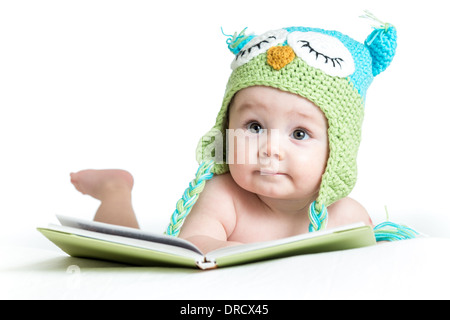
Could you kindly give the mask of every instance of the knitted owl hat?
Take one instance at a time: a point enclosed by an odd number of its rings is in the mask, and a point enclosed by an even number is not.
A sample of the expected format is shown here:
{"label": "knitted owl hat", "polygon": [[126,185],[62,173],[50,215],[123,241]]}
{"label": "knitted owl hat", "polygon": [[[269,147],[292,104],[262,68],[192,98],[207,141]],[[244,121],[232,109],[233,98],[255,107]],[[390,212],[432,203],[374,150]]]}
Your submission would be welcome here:
{"label": "knitted owl hat", "polygon": [[327,220],[327,207],[336,201],[345,197],[350,193],[356,183],[357,171],[356,159],[360,142],[366,92],[373,79],[390,65],[395,53],[397,37],[396,29],[389,23],[380,23],[362,44],[339,32],[307,27],[291,27],[267,32],[258,36],[245,34],[245,30],[228,38],[228,47],[235,56],[231,66],[232,72],[227,85],[222,105],[213,128],[201,138],[197,148],[197,161],[201,164],[196,177],[179,201],[166,234],[177,235],[185,218],[203,189],[205,182],[215,174],[222,174],[228,172],[225,147],[226,117],[230,101],[239,90],[256,85],[271,87],[297,94],[311,101],[321,109],[328,121],[329,157],[321,182],[318,198],[310,206],[310,231],[325,229]]}

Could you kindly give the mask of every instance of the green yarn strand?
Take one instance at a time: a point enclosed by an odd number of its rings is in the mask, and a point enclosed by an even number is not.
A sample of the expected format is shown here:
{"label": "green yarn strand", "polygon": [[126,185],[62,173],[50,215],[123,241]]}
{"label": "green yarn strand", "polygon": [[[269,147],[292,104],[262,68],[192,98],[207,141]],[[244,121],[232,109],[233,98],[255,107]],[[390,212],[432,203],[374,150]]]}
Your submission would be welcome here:
{"label": "green yarn strand", "polygon": [[196,176],[189,184],[189,187],[185,191],[181,199],[177,202],[175,211],[173,212],[169,226],[167,227],[166,234],[173,236],[178,236],[185,219],[198,199],[199,195],[203,191],[206,181],[213,177],[213,173],[210,172],[214,165],[214,161],[202,161],[197,171]]}
{"label": "green yarn strand", "polygon": [[389,215],[386,205],[385,207],[386,217],[386,221],[381,223],[374,227],[374,231],[375,237],[377,242],[382,241],[394,241],[410,239],[416,238],[419,233],[409,227],[395,223],[389,221]]}
{"label": "green yarn strand", "polygon": [[389,23],[386,23],[377,18],[373,13],[368,10],[364,10],[364,14],[360,16],[360,18],[367,19],[372,22],[372,27],[375,29],[384,29],[386,32],[390,25]]}
{"label": "green yarn strand", "polygon": [[394,241],[410,239],[416,238],[419,233],[412,229],[406,226],[398,224],[388,221],[386,221],[377,225],[374,229],[375,237],[377,242],[382,241]]}

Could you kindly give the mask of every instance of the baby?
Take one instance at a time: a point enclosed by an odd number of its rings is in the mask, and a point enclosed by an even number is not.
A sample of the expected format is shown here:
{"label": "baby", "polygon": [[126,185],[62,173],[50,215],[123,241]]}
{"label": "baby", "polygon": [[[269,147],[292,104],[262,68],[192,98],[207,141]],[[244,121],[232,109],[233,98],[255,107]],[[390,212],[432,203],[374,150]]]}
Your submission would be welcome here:
{"label": "baby", "polygon": [[[396,32],[393,26],[386,24],[373,31],[363,45],[340,32],[300,27],[293,27],[267,32],[260,36],[236,34],[228,39],[229,48],[235,55],[223,103],[214,127],[200,141],[196,155],[200,164],[199,174],[204,173],[208,182],[193,181],[175,210],[167,233],[183,238],[195,244],[205,253],[218,248],[245,243],[277,239],[356,222],[373,225],[365,208],[348,196],[356,181],[356,157],[360,139],[366,92],[374,77],[387,68],[394,56],[396,44]],[[103,222],[139,228],[131,203],[133,177],[124,170],[85,170],[71,174],[71,180],[77,190],[102,201],[94,220]]]}

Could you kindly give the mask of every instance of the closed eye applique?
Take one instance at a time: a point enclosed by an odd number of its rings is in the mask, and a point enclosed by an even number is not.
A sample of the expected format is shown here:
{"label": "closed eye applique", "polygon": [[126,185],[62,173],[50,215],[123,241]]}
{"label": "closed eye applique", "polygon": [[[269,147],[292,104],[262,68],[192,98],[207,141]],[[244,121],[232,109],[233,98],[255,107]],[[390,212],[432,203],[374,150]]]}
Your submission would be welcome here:
{"label": "closed eye applique", "polygon": [[318,60],[319,56],[322,56],[325,60],[325,64],[327,64],[329,62],[333,64],[333,67],[336,67],[338,64],[342,70],[342,66],[340,62],[344,62],[342,58],[332,58],[325,55],[313,49],[308,41],[304,40],[299,40],[298,43],[303,43],[305,44],[301,48],[306,47],[310,49],[310,52],[308,53],[312,53],[314,52],[316,56],[316,60]]}
{"label": "closed eye applique", "polygon": [[240,66],[245,64],[258,55],[265,52],[270,48],[277,45],[285,43],[288,33],[284,28],[279,30],[266,32],[266,33],[260,36],[254,38],[248,43],[242,49],[236,56],[231,65],[231,68],[234,70]]}
{"label": "closed eye applique", "polygon": [[289,46],[294,50],[295,54],[311,66],[319,69],[331,76],[345,77],[354,73],[355,67],[353,58],[350,52],[341,41],[332,36],[316,32],[303,32],[297,31],[289,34],[287,41]]}
{"label": "closed eye applique", "polygon": [[263,45],[265,47],[271,43],[269,42],[278,39],[274,36],[270,36],[266,39],[268,40],[263,40],[256,44],[250,47],[246,50],[242,50],[238,55],[238,57],[236,57],[237,60],[239,56],[242,57],[246,54],[250,54],[252,50],[252,49],[256,48],[260,50]]}

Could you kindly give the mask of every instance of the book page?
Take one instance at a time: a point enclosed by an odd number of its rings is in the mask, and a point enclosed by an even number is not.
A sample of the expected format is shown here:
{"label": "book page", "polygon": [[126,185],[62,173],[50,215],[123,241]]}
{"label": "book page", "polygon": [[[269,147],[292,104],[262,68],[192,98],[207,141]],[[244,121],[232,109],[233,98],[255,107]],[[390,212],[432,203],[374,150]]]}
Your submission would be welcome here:
{"label": "book page", "polygon": [[[147,256],[151,257],[153,253],[160,253],[182,258],[189,258],[196,262],[205,260],[204,259],[203,255],[199,254],[192,250],[184,248],[178,246],[168,245],[162,243],[154,242],[115,235],[102,233],[66,226],[49,224],[47,228],[38,228],[39,231],[48,231],[55,232],[77,237],[93,239],[94,241],[99,240],[111,244],[117,244],[123,248],[130,248],[128,252],[132,252],[132,247],[148,250]],[[112,251],[108,250],[103,252],[114,255],[116,253],[117,247]],[[96,248],[92,247],[89,250]],[[54,243],[58,245],[58,242]],[[126,262],[125,260],[120,262]]]}
{"label": "book page", "polygon": [[60,221],[61,225],[74,228],[112,235],[141,240],[173,246],[175,246],[191,250],[199,254],[203,253],[193,244],[185,240],[175,237],[162,234],[151,233],[137,229],[115,225],[94,221],[85,220],[59,215],[57,215],[58,220]]}
{"label": "book page", "polygon": [[296,242],[321,236],[333,233],[352,229],[364,226],[363,222],[343,226],[327,230],[312,232],[275,240],[269,241],[251,243],[233,246],[217,249],[208,253],[205,257],[209,260],[213,260],[216,258],[225,256],[233,254],[242,253],[265,248],[273,247],[285,244]]}

